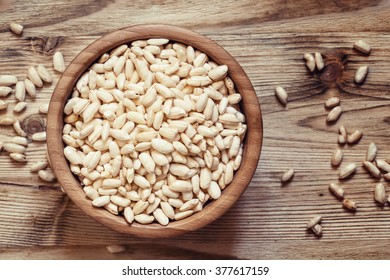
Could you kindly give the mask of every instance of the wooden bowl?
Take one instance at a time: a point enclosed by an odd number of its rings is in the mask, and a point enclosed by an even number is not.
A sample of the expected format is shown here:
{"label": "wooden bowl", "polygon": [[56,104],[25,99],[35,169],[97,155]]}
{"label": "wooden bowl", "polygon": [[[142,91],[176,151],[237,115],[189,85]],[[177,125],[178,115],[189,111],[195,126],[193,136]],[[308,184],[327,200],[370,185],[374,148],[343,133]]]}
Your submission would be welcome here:
{"label": "wooden bowl", "polygon": [[[108,34],[97,40],[85,48],[69,65],[56,86],[51,100],[48,114],[47,135],[47,146],[52,167],[60,183],[71,200],[89,216],[100,223],[116,231],[143,237],[149,237],[154,238],[175,236],[198,229],[212,222],[224,214],[238,200],[249,184],[258,164],[262,145],[262,115],[256,94],[249,79],[237,61],[220,46],[211,40],[195,32],[177,27],[164,25],[139,25],[122,29]],[[243,160],[240,168],[236,171],[233,181],[224,189],[220,198],[205,205],[204,209],[183,220],[170,222],[168,226],[162,226],[156,223],[148,225],[142,225],[135,222],[130,226],[123,217],[115,216],[103,209],[93,207],[90,200],[86,198],[79,181],[71,172],[69,165],[63,153],[64,145],[62,138],[62,131],[64,123],[64,106],[80,76],[104,53],[122,44],[136,40],[149,38],[168,38],[174,41],[190,45],[206,54],[218,64],[226,64],[229,69],[229,75],[235,83],[237,92],[242,93],[241,109],[245,116],[248,128],[244,143]]]}

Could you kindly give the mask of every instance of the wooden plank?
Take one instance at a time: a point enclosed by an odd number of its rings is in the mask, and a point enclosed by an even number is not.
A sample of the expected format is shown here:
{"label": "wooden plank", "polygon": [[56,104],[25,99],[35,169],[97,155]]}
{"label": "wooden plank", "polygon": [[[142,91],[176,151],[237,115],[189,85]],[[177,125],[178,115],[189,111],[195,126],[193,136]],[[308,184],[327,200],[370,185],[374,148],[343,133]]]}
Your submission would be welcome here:
{"label": "wooden plank", "polygon": [[[383,158],[390,155],[389,129],[390,117],[390,99],[388,74],[390,70],[388,20],[390,14],[388,1],[339,1],[335,4],[325,4],[321,1],[296,1],[286,6],[274,1],[217,1],[212,10],[205,2],[197,1],[191,9],[185,9],[187,2],[181,1],[145,7],[141,2],[115,1],[90,1],[86,0],[36,6],[33,2],[17,1],[6,8],[0,3],[1,18],[0,27],[0,74],[12,73],[24,79],[28,66],[43,63],[51,70],[51,54],[58,49],[63,52],[67,63],[87,45],[104,33],[123,26],[126,17],[126,25],[141,23],[171,23],[175,17],[175,24],[196,30],[219,43],[237,59],[249,76],[257,92],[263,113],[264,125],[264,140],[262,156],[256,173],[248,189],[238,203],[223,217],[208,227],[176,239],[154,240],[140,239],[112,232],[86,217],[58,188],[58,184],[53,187],[29,173],[27,165],[13,164],[3,152],[0,157],[0,258],[109,258],[165,258],[169,257],[186,258],[187,254],[195,258],[336,258],[389,259],[386,249],[390,234],[389,207],[379,208],[373,200],[373,189],[376,182],[360,167],[352,179],[343,183],[349,197],[357,201],[359,209],[355,215],[346,211],[328,191],[327,186],[332,181],[338,182],[338,170],[331,167],[329,160],[332,152],[337,146],[337,129],[341,123],[351,130],[360,129],[365,133],[359,145],[344,147],[344,162],[362,162],[369,144],[374,141],[379,148],[378,157]],[[320,51],[331,61],[347,61],[345,70],[337,82],[324,83],[317,74],[309,74],[302,59],[302,53]],[[323,106],[326,99],[334,95],[341,97],[344,113],[336,125],[325,124],[327,112]],[[39,105],[48,102],[54,85],[43,87],[35,102],[28,100],[29,110],[19,116],[22,121],[30,117],[43,121],[44,116],[37,113]],[[305,230],[306,221],[317,213],[323,215],[324,236],[319,240]],[[350,48],[356,39],[366,39],[373,48],[371,56],[361,55]],[[132,252],[113,256],[106,253],[103,246],[114,243],[127,243]],[[362,86],[356,86],[353,81],[354,72],[360,65],[369,65],[370,75]],[[289,104],[285,110],[274,97],[275,85],[283,85],[289,94]],[[6,23],[13,20],[23,22],[26,28],[23,38],[19,38],[8,32]],[[26,153],[31,162],[44,158],[45,144],[32,144]],[[286,186],[281,186],[280,177],[283,171],[291,166],[297,170],[294,180]],[[0,127],[0,141],[7,141],[14,133],[11,128]],[[12,96],[6,99],[12,104],[16,101]],[[11,109],[0,115],[11,114]],[[390,185],[385,183],[387,192]]]}
{"label": "wooden plank", "polygon": [[[277,30],[276,26],[287,21],[296,22],[296,19],[309,18],[311,23],[298,26],[294,24],[296,30],[314,29],[319,32],[318,27],[340,31],[341,26],[333,21],[329,24],[329,17],[337,19],[356,31],[367,30],[373,30],[377,27],[384,27],[382,20],[386,19],[385,13],[380,13],[388,6],[388,1],[342,0],[335,3],[325,3],[319,0],[312,1],[302,0],[289,3],[282,0],[275,1],[271,0],[259,1],[248,0],[240,1],[213,1],[212,5],[206,0],[197,1],[189,6],[187,1],[172,1],[157,3],[153,5],[147,5],[142,1],[113,1],[101,0],[97,1],[89,0],[78,1],[76,0],[51,2],[47,0],[37,5],[33,2],[26,3],[20,0],[8,5],[7,14],[1,19],[4,23],[8,21],[22,21],[26,27],[26,33],[30,32],[36,36],[43,36],[43,28],[45,36],[73,36],[77,34],[99,34],[124,27],[123,25],[148,24],[158,23],[163,24],[172,24],[184,27],[200,29],[213,29],[229,27],[244,26],[252,29],[255,24],[259,25],[265,23],[273,26],[273,31]],[[362,18],[370,25],[366,27],[354,26],[351,21],[361,22]],[[316,24],[317,19],[326,19],[326,24]],[[5,23],[0,31],[6,31]],[[8,3],[2,3],[0,7]]]}
{"label": "wooden plank", "polygon": [[217,244],[198,243],[194,244],[188,243],[167,245],[161,244],[135,243],[125,245],[127,251],[117,254],[111,254],[106,250],[105,246],[45,246],[13,247],[0,249],[0,259],[51,259],[80,260],[87,259],[98,260],[102,259],[131,260],[176,259],[196,259],[237,259],[233,256],[239,255],[241,259],[324,259],[333,260],[352,259],[375,260],[381,259],[386,260],[389,258],[388,245],[390,245],[388,241],[382,241],[378,242],[378,240],[356,242],[356,240],[326,242],[314,240],[312,241],[296,241],[293,243],[273,241],[259,242],[248,244],[235,243],[234,247],[227,244],[221,246]]}

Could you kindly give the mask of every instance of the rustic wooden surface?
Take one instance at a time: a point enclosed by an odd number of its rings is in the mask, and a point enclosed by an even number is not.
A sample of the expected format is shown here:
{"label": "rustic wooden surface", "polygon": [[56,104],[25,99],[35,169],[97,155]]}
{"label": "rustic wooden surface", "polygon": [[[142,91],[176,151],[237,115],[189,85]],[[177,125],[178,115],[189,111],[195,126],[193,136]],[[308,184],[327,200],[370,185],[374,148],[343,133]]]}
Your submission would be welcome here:
{"label": "rustic wooden surface", "polygon": [[[360,167],[352,179],[343,182],[349,197],[357,201],[359,208],[355,214],[345,211],[337,200],[328,192],[327,185],[332,181],[337,182],[338,170],[331,167],[329,160],[332,152],[337,146],[337,130],[340,123],[351,129],[361,129],[365,135],[358,145],[344,147],[345,161],[361,162],[364,158],[368,144],[373,141],[378,145],[380,159],[390,155],[390,107],[389,80],[390,66],[389,1],[258,1],[204,1],[195,1],[188,7],[188,1],[154,1],[147,5],[144,1],[94,1],[90,0],[52,1],[0,1],[0,74],[12,73],[23,79],[29,65],[43,63],[49,67],[53,50],[63,51],[67,64],[80,51],[95,39],[109,31],[134,24],[151,23],[173,24],[195,30],[219,43],[237,59],[249,76],[259,97],[264,118],[264,145],[257,171],[249,187],[241,199],[225,216],[205,228],[178,238],[163,240],[148,240],[116,233],[101,226],[84,215],[60,190],[59,185],[47,185],[29,173],[27,166],[12,163],[3,152],[0,157],[0,259],[95,259],[212,258],[253,259],[390,259],[390,206],[378,207],[373,200],[373,189],[376,182]],[[326,75],[310,74],[303,65],[302,53],[320,51],[327,57],[327,62],[342,61],[346,64],[335,81],[326,81]],[[39,104],[48,102],[54,85],[44,87],[33,103],[30,99],[28,111],[20,116],[29,130],[41,129],[39,122],[44,116],[37,114]],[[341,97],[344,113],[336,125],[326,125],[325,118],[327,113],[322,104],[332,94]],[[317,214],[323,215],[324,236],[319,239],[305,230],[308,219]],[[351,46],[356,39],[365,39],[374,48],[370,56],[364,56],[352,50]],[[353,81],[354,71],[361,65],[369,65],[370,75],[362,86],[356,86]],[[290,101],[286,109],[276,101],[273,91],[276,85],[283,85],[288,92]],[[41,144],[32,144],[26,153],[31,162],[44,157],[45,147]],[[26,27],[22,38],[8,32],[7,24],[12,21],[20,22]],[[296,168],[296,174],[292,182],[284,186],[280,184],[281,173],[288,168]],[[108,254],[104,247],[108,244],[126,244],[127,252],[115,255]],[[10,128],[1,127],[0,141],[6,140],[14,134]],[[12,96],[7,99],[11,104],[15,102]],[[390,195],[390,185],[387,181],[386,188]],[[328,67],[334,74],[337,67]]]}

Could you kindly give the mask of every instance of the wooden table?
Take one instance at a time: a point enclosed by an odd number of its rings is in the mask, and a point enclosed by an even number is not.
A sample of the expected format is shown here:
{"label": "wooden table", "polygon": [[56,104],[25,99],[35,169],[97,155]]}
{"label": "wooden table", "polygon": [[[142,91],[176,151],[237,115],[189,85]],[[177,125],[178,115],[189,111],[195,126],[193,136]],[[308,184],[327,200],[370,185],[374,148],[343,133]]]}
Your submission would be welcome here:
{"label": "wooden table", "polygon": [[[359,165],[365,156],[368,143],[375,142],[379,148],[378,158],[390,156],[390,107],[389,80],[390,66],[389,1],[283,1],[277,0],[249,1],[194,1],[189,6],[187,1],[156,1],[149,5],[142,1],[94,1],[90,0],[50,1],[17,1],[7,0],[0,3],[0,74],[16,74],[20,79],[25,78],[28,66],[43,63],[51,69],[51,58],[54,50],[62,50],[67,64],[87,45],[104,33],[126,26],[145,23],[172,24],[192,29],[216,41],[234,56],[248,74],[258,94],[264,121],[264,146],[256,174],[242,198],[226,215],[206,228],[177,238],[162,240],[151,240],[122,235],[107,229],[88,218],[62,193],[58,184],[50,185],[41,181],[28,171],[28,165],[12,163],[3,151],[0,156],[0,259],[9,259],[198,259],[388,259],[390,255],[390,206],[380,207],[373,201],[373,189],[377,182]],[[341,123],[351,130],[360,129],[365,135],[358,145],[343,147],[344,161],[359,163],[358,172],[349,180],[342,182],[349,197],[358,203],[358,210],[355,214],[344,210],[340,202],[328,192],[328,183],[338,181],[338,170],[330,166],[330,157],[337,144],[337,130]],[[44,116],[37,113],[39,105],[47,103],[55,84],[45,87],[39,92],[35,101],[28,99],[29,109],[19,117],[29,132],[42,128]],[[334,65],[327,68],[328,75],[308,72],[302,59],[303,52],[320,52]],[[344,111],[339,121],[333,125],[326,125],[324,103],[331,95],[340,97]],[[305,229],[308,219],[317,214],[323,215],[323,238],[317,238]],[[31,163],[45,157],[45,145],[33,143],[28,147],[27,156]],[[354,72],[360,65],[369,65],[370,73],[364,84],[357,86],[353,81]],[[373,49],[370,56],[362,55],[352,49],[353,41],[363,39],[370,43]],[[274,97],[274,87],[283,85],[289,94],[289,103],[285,109]],[[26,27],[21,39],[8,31],[8,22],[18,21]],[[281,173],[288,168],[296,168],[295,178],[288,185],[282,186],[280,180]],[[127,244],[126,253],[111,255],[104,249],[107,244]],[[0,141],[6,141],[15,134],[11,128],[1,127]],[[15,101],[13,95],[7,99],[12,105]],[[387,181],[386,188],[390,194],[390,186]]]}

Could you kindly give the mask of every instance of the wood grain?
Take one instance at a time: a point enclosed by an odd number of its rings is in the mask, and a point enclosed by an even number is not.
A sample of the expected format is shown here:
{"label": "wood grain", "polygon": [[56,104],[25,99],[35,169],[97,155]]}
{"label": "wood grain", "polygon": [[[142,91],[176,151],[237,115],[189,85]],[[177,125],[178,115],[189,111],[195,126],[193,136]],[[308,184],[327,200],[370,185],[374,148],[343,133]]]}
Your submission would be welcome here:
{"label": "wood grain", "polygon": [[[233,249],[229,246],[215,246],[204,243],[197,243],[195,244],[187,243],[179,245],[175,244],[157,244],[139,243],[127,244],[125,252],[117,254],[111,254],[106,250],[105,246],[99,245],[70,246],[18,247],[0,249],[0,260],[5,259],[79,259],[97,260],[102,259],[131,260],[143,259],[147,260],[160,259],[166,259],[170,260],[181,259],[187,260],[222,259],[275,259],[275,254],[277,254],[277,259],[329,259],[333,260],[348,259],[360,259],[367,260],[386,259],[389,242],[385,241],[378,242],[378,240],[356,242],[355,240],[326,242],[320,241],[299,241],[289,242],[266,241],[241,244],[237,242]],[[239,253],[239,258],[235,257]],[[336,246],[338,250],[334,249]]]}
{"label": "wood grain", "polygon": [[[390,113],[389,74],[390,68],[389,1],[294,1],[286,6],[285,1],[215,1],[211,10],[208,2],[196,1],[189,10],[186,1],[157,1],[145,7],[140,1],[73,1],[72,5],[65,1],[36,6],[33,2],[15,1],[0,15],[0,73],[15,73],[20,78],[25,77],[28,66],[43,62],[49,69],[52,50],[62,50],[67,64],[87,45],[105,33],[128,25],[146,23],[169,23],[190,28],[214,40],[228,51],[244,68],[256,90],[263,114],[264,126],[264,140],[261,158],[252,182],[237,204],[223,217],[205,228],[179,238],[152,241],[115,233],[101,226],[84,215],[58,188],[47,185],[28,172],[28,167],[10,164],[8,157],[2,153],[0,157],[0,258],[135,258],[186,258],[185,254],[198,258],[303,259],[390,259],[390,254],[387,248],[390,234],[389,207],[378,207],[373,200],[374,181],[361,166],[353,177],[343,183],[349,197],[357,201],[359,208],[355,215],[345,211],[337,200],[328,192],[327,185],[338,178],[338,171],[330,166],[331,153],[337,146],[337,128],[342,123],[350,130],[361,129],[365,135],[358,145],[343,147],[345,163],[351,161],[359,163],[363,160],[369,143],[375,142],[379,148],[378,158],[390,156]],[[303,64],[302,53],[318,51],[326,55],[328,61],[346,61],[345,69],[335,82],[324,82],[317,74],[310,74]],[[334,95],[340,97],[344,112],[336,125],[326,125],[325,120],[327,113],[323,105],[326,99]],[[318,239],[305,230],[306,222],[315,214],[323,215],[324,237]],[[54,86],[43,88],[20,119],[37,114],[38,105],[48,101]],[[361,55],[350,48],[356,39],[363,39],[370,43],[373,50],[370,56]],[[27,25],[23,37],[18,38],[7,31],[6,24],[13,19]],[[364,84],[356,86],[353,81],[354,72],[360,65],[369,65],[370,72]],[[275,85],[283,85],[289,94],[288,108],[282,107],[274,97]],[[127,244],[129,251],[119,255],[108,255],[103,247],[110,243]],[[291,167],[296,169],[296,176],[288,185],[281,186],[280,177],[283,171]],[[26,153],[34,161],[44,156],[44,146],[34,144]],[[11,129],[1,127],[1,142],[14,134]],[[390,192],[388,181],[385,190]]]}

